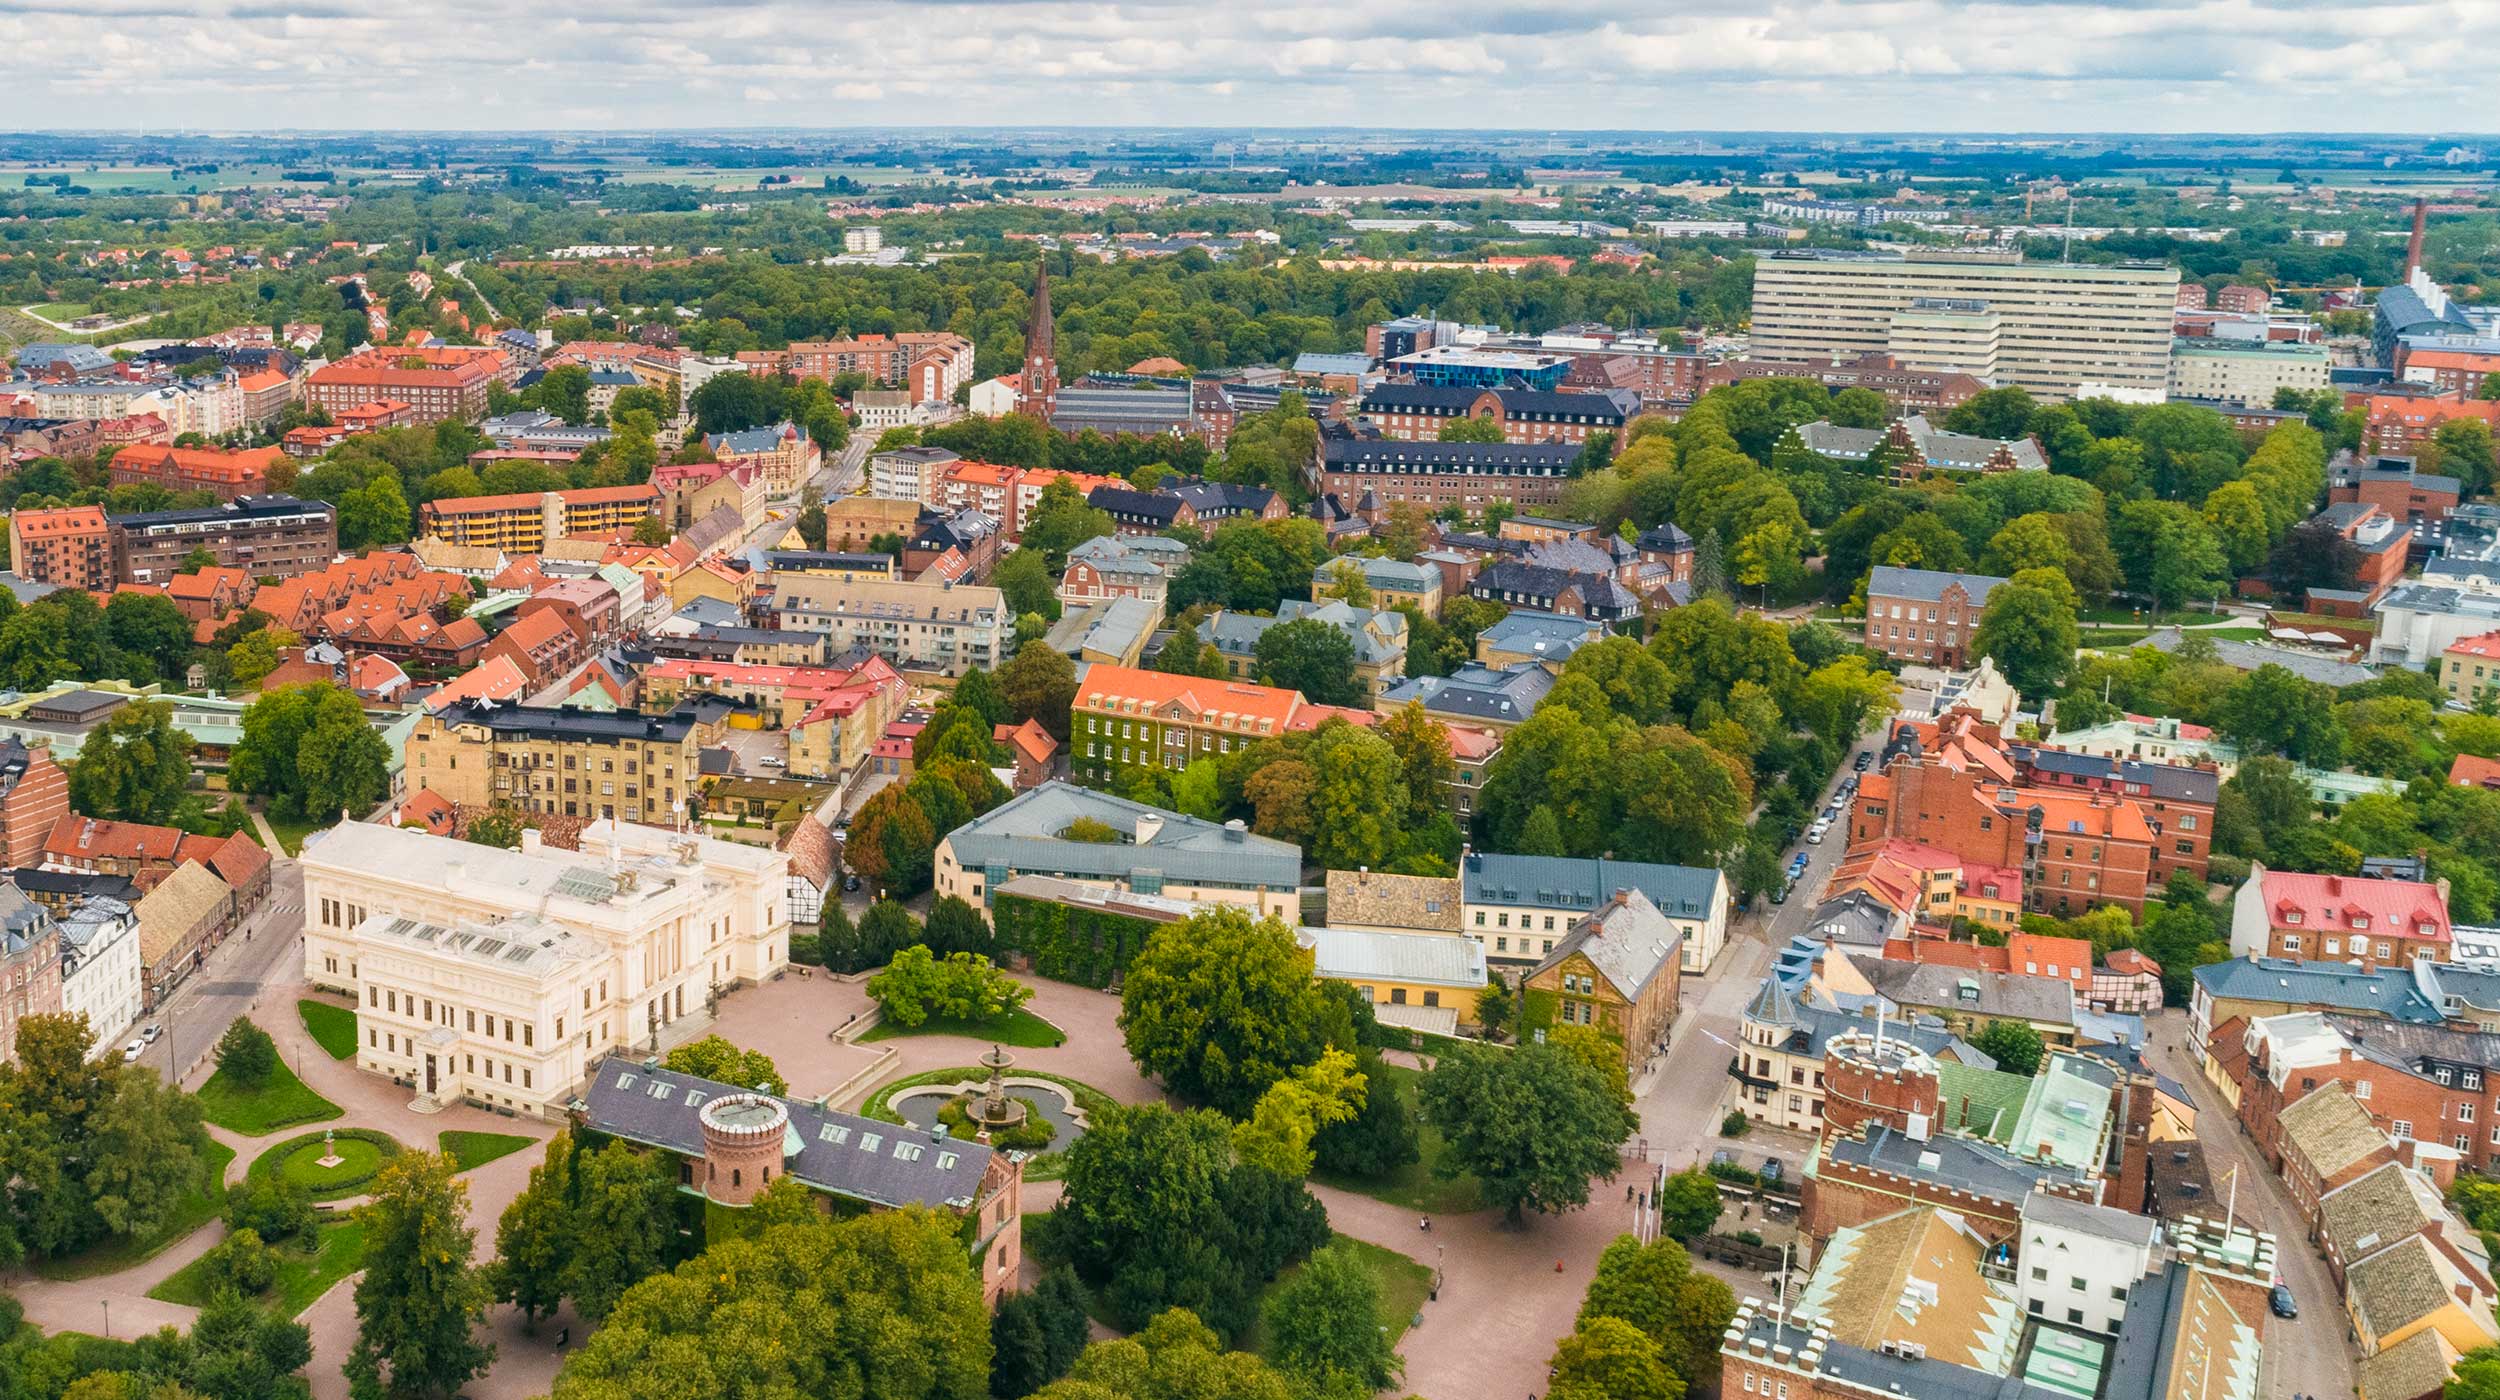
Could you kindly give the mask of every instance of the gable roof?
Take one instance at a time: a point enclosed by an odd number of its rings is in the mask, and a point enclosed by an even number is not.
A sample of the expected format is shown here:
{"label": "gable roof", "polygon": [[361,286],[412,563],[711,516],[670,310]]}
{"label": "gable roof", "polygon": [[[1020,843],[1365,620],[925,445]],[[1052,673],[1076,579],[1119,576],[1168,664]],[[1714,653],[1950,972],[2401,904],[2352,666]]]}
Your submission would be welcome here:
{"label": "gable roof", "polygon": [[141,899],[134,910],[139,924],[142,967],[153,970],[204,922],[225,907],[233,896],[229,886],[203,865],[186,861]]}
{"label": "gable roof", "polygon": [[1871,569],[1866,586],[1866,597],[1900,598],[1928,602],[1940,602],[1947,588],[1957,583],[1965,590],[1969,607],[1983,607],[1993,589],[2010,581],[2000,577],[1879,565]]}
{"label": "gable roof", "polygon": [[1530,975],[1539,976],[1576,956],[1585,957],[1626,1002],[1636,1002],[1662,971],[1672,977],[1680,966],[1683,930],[1664,915],[1637,888],[1618,891],[1606,905],[1577,921],[1567,935]]}
{"label": "gable roof", "polygon": [[2332,1079],[2279,1111],[2277,1124],[2287,1143],[2298,1149],[2320,1181],[2332,1180],[2347,1168],[2388,1144],[2386,1136],[2342,1081]]}

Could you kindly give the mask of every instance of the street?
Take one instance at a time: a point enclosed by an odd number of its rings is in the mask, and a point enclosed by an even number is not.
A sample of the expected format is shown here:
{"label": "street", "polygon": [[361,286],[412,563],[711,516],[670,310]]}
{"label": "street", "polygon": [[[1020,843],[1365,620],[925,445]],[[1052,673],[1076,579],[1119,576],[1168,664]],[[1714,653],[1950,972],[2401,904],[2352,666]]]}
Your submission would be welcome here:
{"label": "street", "polygon": [[[301,938],[304,908],[301,866],[282,855],[273,860],[270,893],[258,912],[210,954],[205,964],[184,980],[167,1001],[143,1020],[164,1026],[164,1034],[148,1048],[139,1061],[194,1089],[205,1075],[192,1075],[209,1057],[231,1021],[248,1012],[267,987],[290,985],[301,978]],[[101,1052],[118,1048],[99,1046]]]}
{"label": "street", "polygon": [[2266,1166],[2228,1106],[2186,1053],[2187,1014],[2171,1008],[2149,1021],[2146,1060],[2161,1073],[2186,1086],[2197,1107],[2197,1137],[2204,1146],[2217,1209],[2235,1208],[2238,1218],[2276,1236],[2278,1269],[2300,1308],[2297,1320],[2267,1319],[2263,1347],[2263,1393],[2274,1400],[2286,1400],[2293,1395],[2344,1396],[2354,1391],[2354,1361],[2341,1302],[2319,1253],[2279,1177]]}
{"label": "street", "polygon": [[[831,501],[851,492],[857,484],[866,458],[874,443],[873,435],[854,432],[842,450],[827,459],[802,486],[817,486],[822,499]],[[801,494],[772,499],[767,515],[747,532],[740,548],[768,548],[793,526]],[[769,511],[782,511],[782,518],[774,519]]]}

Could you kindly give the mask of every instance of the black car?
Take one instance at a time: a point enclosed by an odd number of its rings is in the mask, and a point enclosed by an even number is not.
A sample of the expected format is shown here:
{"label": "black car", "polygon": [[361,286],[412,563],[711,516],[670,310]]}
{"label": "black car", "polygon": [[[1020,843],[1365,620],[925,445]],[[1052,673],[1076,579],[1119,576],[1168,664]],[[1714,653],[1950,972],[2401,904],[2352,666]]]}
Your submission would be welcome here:
{"label": "black car", "polygon": [[857,892],[862,886],[861,878],[855,874],[845,876],[842,887],[845,892]]}
{"label": "black car", "polygon": [[2291,1290],[2285,1285],[2278,1283],[2270,1290],[2269,1301],[2270,1309],[2276,1317],[2287,1319],[2295,1319],[2298,1315],[2297,1305]]}

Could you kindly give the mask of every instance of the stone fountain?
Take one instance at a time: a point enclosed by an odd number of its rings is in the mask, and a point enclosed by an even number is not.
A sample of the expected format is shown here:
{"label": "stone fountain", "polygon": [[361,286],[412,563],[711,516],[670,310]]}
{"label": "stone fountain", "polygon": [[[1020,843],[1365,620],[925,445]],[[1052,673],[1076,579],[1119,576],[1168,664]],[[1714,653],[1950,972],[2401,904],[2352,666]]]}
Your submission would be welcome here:
{"label": "stone fountain", "polygon": [[996,1044],[978,1061],[989,1073],[984,1093],[966,1104],[968,1116],[985,1140],[991,1134],[1022,1126],[1028,1115],[1026,1104],[1007,1096],[1003,1074],[1015,1063],[1012,1056]]}

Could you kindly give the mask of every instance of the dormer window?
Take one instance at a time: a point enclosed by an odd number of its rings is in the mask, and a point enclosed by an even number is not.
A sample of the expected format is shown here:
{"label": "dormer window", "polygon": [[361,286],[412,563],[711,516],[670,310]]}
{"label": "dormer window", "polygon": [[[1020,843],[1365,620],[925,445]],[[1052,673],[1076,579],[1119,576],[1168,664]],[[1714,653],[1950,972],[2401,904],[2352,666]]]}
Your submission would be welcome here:
{"label": "dormer window", "polygon": [[2350,918],[2351,926],[2358,930],[2367,930],[2370,926],[2370,919],[2367,914],[2355,913]]}
{"label": "dormer window", "polygon": [[2295,910],[2287,912],[2282,916],[2286,925],[2299,926],[2303,921],[2299,911]]}

